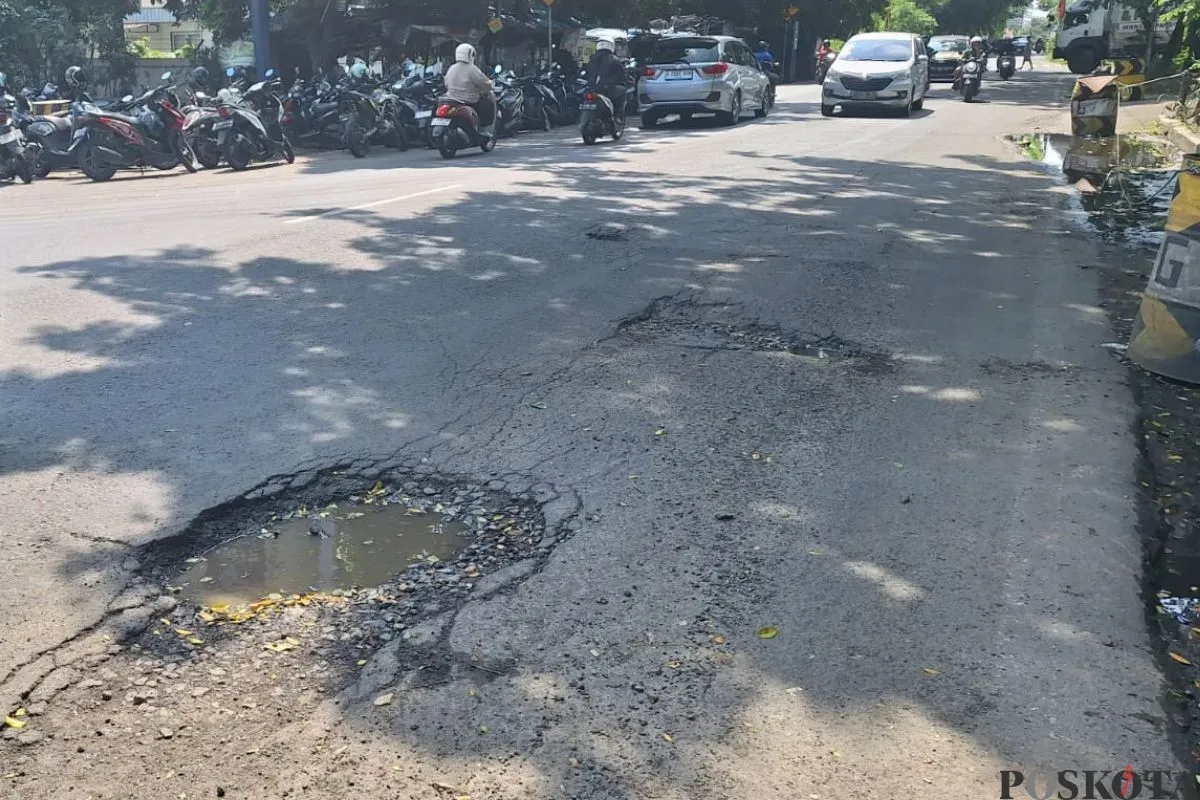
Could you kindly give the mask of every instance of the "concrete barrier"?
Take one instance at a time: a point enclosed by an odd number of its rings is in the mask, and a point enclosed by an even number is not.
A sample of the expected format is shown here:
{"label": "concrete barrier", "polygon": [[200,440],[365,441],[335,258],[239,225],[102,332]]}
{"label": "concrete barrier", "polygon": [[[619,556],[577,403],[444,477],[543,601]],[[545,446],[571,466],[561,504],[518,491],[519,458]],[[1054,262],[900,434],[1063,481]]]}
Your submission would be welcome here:
{"label": "concrete barrier", "polygon": [[1186,155],[1176,192],[1169,209],[1165,239],[1160,249],[1153,272],[1143,295],[1127,354],[1132,361],[1151,372],[1193,384],[1200,384],[1200,155]]}
{"label": "concrete barrier", "polygon": [[1075,137],[1107,137],[1115,135],[1119,108],[1117,77],[1112,75],[1102,75],[1081,78],[1076,81],[1072,95],[1071,110],[1072,132]]}

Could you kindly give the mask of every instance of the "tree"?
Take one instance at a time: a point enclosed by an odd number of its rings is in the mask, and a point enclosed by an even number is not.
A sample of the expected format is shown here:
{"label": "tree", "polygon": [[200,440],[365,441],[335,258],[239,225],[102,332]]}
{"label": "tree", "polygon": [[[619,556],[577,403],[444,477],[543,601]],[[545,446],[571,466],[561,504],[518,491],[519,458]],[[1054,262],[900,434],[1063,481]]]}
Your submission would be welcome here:
{"label": "tree", "polygon": [[930,35],[936,31],[939,21],[927,10],[918,5],[914,0],[890,0],[885,9],[874,16],[876,30],[891,30],[907,32],[922,35]]}
{"label": "tree", "polygon": [[125,48],[123,17],[137,8],[137,0],[0,0],[0,50],[16,84],[39,84],[45,81],[58,79],[70,61],[102,59],[109,62],[110,69],[128,67],[129,61]]}

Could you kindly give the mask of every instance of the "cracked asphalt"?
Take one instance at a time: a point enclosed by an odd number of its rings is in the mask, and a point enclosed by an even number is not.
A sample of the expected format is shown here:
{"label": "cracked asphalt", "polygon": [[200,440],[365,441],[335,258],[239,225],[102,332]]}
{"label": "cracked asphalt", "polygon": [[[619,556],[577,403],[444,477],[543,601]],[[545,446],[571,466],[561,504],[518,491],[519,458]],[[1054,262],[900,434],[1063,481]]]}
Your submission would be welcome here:
{"label": "cracked asphalt", "polygon": [[[622,144],[583,148],[566,131],[502,143],[493,155],[446,163],[432,153],[327,154],[253,172],[133,175],[99,186],[64,177],[0,190],[0,224],[12,245],[0,271],[0,529],[0,704],[41,704],[23,734],[0,742],[2,791],[29,798],[761,798],[999,797],[999,769],[1178,769],[1141,593],[1133,400],[1120,368],[1098,345],[1111,337],[1093,270],[1099,245],[1067,220],[1063,187],[1022,160],[1001,134],[1067,128],[1067,75],[1046,71],[986,86],[988,103],[964,106],[942,87],[915,118],[820,118],[815,86],[785,87],[772,116],[727,130],[703,124],[631,133]],[[422,623],[364,660],[362,677],[333,674],[307,649],[264,667],[261,648],[214,642],[192,662],[161,664],[128,639],[166,606],[140,574],[152,543],[177,534],[202,512],[249,493],[303,484],[336,465],[363,474],[384,468],[496,483],[546,501],[547,544],[537,568],[510,566],[477,600],[428,611]],[[293,687],[272,695],[266,674]],[[135,697],[152,680],[160,697]]]}

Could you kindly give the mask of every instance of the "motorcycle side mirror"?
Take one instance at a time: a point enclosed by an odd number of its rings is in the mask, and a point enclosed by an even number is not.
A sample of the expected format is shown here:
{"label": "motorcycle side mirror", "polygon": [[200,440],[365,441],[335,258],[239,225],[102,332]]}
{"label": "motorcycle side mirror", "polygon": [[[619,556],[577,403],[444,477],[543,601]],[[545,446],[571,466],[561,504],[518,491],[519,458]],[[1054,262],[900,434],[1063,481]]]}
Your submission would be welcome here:
{"label": "motorcycle side mirror", "polygon": [[161,81],[165,83],[170,81],[172,75],[172,71],[165,71],[161,77]]}
{"label": "motorcycle side mirror", "polygon": [[226,69],[225,73],[227,77],[232,79],[237,75],[235,67],[230,67]]}
{"label": "motorcycle side mirror", "polygon": [[276,71],[272,68],[267,70],[264,74],[264,78],[267,80],[273,79],[276,75]]}
{"label": "motorcycle side mirror", "polygon": [[493,70],[494,74],[498,76],[503,73],[503,68],[501,64],[497,64]]}
{"label": "motorcycle side mirror", "polygon": [[134,96],[132,94],[128,94],[121,98],[121,103],[130,103],[134,100]]}

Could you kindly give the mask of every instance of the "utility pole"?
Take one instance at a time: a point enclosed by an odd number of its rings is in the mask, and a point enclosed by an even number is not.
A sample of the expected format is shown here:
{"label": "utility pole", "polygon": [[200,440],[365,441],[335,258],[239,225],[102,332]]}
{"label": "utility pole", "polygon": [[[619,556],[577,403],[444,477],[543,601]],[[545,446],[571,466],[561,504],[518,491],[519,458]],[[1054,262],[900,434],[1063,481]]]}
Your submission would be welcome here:
{"label": "utility pole", "polygon": [[269,5],[268,0],[250,0],[249,4],[252,29],[252,34],[255,56],[255,63],[258,79],[262,80],[265,73],[271,66],[269,38]]}

